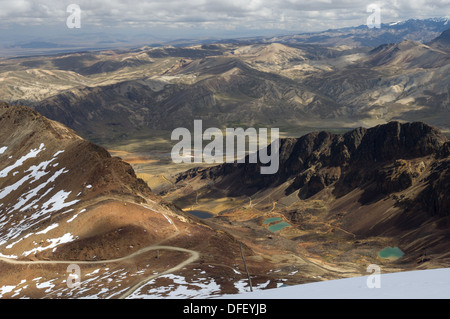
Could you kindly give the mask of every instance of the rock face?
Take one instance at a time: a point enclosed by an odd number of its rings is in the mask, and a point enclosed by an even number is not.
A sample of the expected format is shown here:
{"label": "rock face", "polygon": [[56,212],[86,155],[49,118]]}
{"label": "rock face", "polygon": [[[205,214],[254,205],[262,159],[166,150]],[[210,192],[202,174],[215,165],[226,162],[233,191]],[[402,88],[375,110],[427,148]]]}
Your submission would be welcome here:
{"label": "rock face", "polygon": [[414,172],[412,171],[410,163],[404,160],[396,160],[394,164],[390,166],[376,171],[376,175],[377,189],[382,193],[389,194],[393,192],[397,192],[405,189],[411,186],[413,182],[413,178],[418,176],[418,172]]}
{"label": "rock face", "polygon": [[[443,197],[448,180],[443,172],[447,171],[446,161],[448,157],[448,140],[440,131],[435,128],[420,122],[408,123],[392,122],[367,129],[358,128],[343,134],[334,134],[327,132],[311,133],[297,139],[289,138],[280,141],[280,170],[274,175],[260,175],[260,164],[227,164],[205,169],[193,169],[178,176],[178,181],[200,175],[204,178],[216,179],[223,189],[230,189],[230,196],[243,192],[250,194],[285,183],[289,184],[285,192],[285,196],[297,191],[300,199],[308,199],[329,187],[333,187],[333,194],[338,197],[356,188],[365,189],[365,195],[359,200],[367,202],[379,196],[384,196],[407,189],[416,183],[426,169],[426,165],[420,158],[437,157],[444,157],[443,162],[435,163],[429,177],[429,184],[423,195],[423,200],[434,202],[429,208],[431,214],[441,214],[448,206]],[[430,197],[424,194],[430,192]]]}
{"label": "rock face", "polygon": [[427,178],[427,187],[420,193],[418,205],[419,209],[429,211],[434,215],[441,217],[450,215],[450,198],[449,194],[450,184],[450,159],[448,154],[447,157],[441,161],[434,164],[431,169],[431,173]]}

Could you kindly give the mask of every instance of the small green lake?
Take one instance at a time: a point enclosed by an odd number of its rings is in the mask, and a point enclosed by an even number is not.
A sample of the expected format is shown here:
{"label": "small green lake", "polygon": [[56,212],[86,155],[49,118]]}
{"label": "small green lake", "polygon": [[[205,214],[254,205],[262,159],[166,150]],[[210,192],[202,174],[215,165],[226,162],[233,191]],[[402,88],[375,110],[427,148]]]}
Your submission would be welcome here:
{"label": "small green lake", "polygon": [[282,230],[283,228],[291,226],[290,224],[284,221],[277,223],[268,227],[268,228],[270,231],[275,232]]}
{"label": "small green lake", "polygon": [[276,221],[280,221],[283,220],[279,217],[274,217],[272,218],[268,218],[264,220],[263,224],[269,224]]}
{"label": "small green lake", "polygon": [[404,254],[404,252],[397,247],[387,247],[383,249],[378,253],[378,254],[380,258],[387,259],[397,259],[403,256]]}
{"label": "small green lake", "polygon": [[284,221],[283,222],[281,217],[271,217],[273,218],[268,218],[263,221],[263,224],[273,224],[268,227],[268,228],[270,231],[275,232],[282,230],[283,228],[291,226],[290,224]]}
{"label": "small green lake", "polygon": [[209,212],[200,210],[188,210],[190,211],[185,211],[188,213],[202,219],[205,219],[213,217],[214,215]]}

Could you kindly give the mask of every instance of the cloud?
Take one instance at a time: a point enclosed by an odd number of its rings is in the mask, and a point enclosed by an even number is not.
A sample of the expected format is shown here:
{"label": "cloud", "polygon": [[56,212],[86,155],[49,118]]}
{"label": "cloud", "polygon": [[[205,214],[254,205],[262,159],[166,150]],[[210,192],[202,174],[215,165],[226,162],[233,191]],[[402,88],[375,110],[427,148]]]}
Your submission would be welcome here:
{"label": "cloud", "polygon": [[[131,1],[127,0],[43,0],[38,3],[31,0],[0,0],[0,17],[1,23],[15,23],[35,25],[61,25],[67,17],[66,9],[69,4],[74,3],[79,5],[82,11],[82,20],[83,26],[99,26],[110,27],[115,26],[189,28],[212,28],[216,29],[229,28],[262,29],[275,28],[302,31],[316,31],[331,28],[364,24],[368,15],[365,8],[372,2],[357,0],[320,0],[316,1],[302,0],[164,0]],[[390,0],[372,1],[381,7],[382,22],[388,22],[410,18],[422,18],[442,16],[443,12],[450,12],[450,0]]]}

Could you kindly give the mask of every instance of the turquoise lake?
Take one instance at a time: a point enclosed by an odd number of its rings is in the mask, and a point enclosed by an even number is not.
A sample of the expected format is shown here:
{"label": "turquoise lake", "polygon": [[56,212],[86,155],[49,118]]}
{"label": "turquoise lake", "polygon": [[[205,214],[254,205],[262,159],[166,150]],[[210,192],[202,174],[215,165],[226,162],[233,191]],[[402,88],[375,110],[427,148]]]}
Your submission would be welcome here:
{"label": "turquoise lake", "polygon": [[275,232],[282,230],[283,228],[291,226],[290,224],[284,221],[277,223],[268,227],[268,228],[270,231]]}
{"label": "turquoise lake", "polygon": [[397,247],[387,247],[383,249],[378,253],[379,257],[387,259],[397,259],[403,256],[404,254],[404,252]]}
{"label": "turquoise lake", "polygon": [[274,217],[272,218],[268,218],[264,220],[263,224],[267,224],[277,221],[281,221],[281,218],[279,217]]}

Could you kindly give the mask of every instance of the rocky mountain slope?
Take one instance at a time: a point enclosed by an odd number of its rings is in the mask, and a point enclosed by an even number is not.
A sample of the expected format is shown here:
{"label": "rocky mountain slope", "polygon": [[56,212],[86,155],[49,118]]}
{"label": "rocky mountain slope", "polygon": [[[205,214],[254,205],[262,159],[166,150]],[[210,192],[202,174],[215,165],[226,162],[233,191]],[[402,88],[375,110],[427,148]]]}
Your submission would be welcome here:
{"label": "rocky mountain slope", "polygon": [[[448,191],[450,185],[449,158],[449,141],[438,129],[419,122],[409,123],[392,122],[367,129],[361,127],[343,134],[333,134],[326,131],[311,133],[297,139],[291,138],[280,140],[280,169],[275,175],[259,175],[259,164],[224,164],[209,168],[195,168],[175,176],[176,186],[165,191],[166,198],[174,198],[179,205],[193,205],[192,198],[186,187],[196,194],[196,203],[217,198],[230,198],[237,203],[244,203],[259,210],[260,214],[254,215],[256,224],[264,217],[280,216],[296,228],[288,233],[298,243],[311,242],[324,248],[328,245],[334,245],[344,238],[349,241],[346,249],[350,251],[363,241],[373,240],[372,245],[381,237],[400,246],[405,252],[404,263],[418,267],[435,267],[448,263],[448,212],[449,208]],[[231,206],[217,214],[230,217],[236,207]],[[425,259],[430,262],[425,265],[421,263]]]}
{"label": "rocky mountain slope", "polygon": [[320,93],[341,105],[346,105],[352,112],[351,118],[359,118],[368,126],[384,123],[392,120],[421,121],[434,125],[447,133],[448,129],[446,123],[449,112],[448,79],[449,63],[449,50],[442,47],[438,48],[436,43],[445,43],[440,40],[427,44],[406,40],[400,43],[383,45],[370,51],[347,67],[333,70],[319,75],[313,75],[309,77],[305,84],[311,91]]}
{"label": "rocky mountain slope", "polygon": [[438,49],[447,50],[447,52],[450,46],[450,29],[448,29],[441,33],[441,35],[440,35],[429,43],[429,45]]}
{"label": "rocky mountain slope", "polygon": [[[120,159],[113,157],[104,149],[81,138],[70,129],[46,118],[26,107],[0,104],[0,268],[0,295],[4,298],[59,298],[88,297],[92,298],[151,297],[165,297],[183,286],[183,291],[193,296],[240,292],[245,286],[245,276],[239,266],[241,258],[238,241],[226,232],[213,229],[153,194],[148,186],[136,176],[131,166]],[[253,266],[256,283],[272,281],[263,270],[270,262],[261,267],[250,258],[256,253],[244,244],[244,249],[249,259],[249,267]],[[69,275],[66,269],[70,265],[80,266],[81,287],[68,287]],[[276,287],[275,278],[271,286]]]}
{"label": "rocky mountain slope", "polygon": [[223,125],[223,123],[265,123],[269,117],[278,122],[285,119],[285,113],[280,114],[277,105],[281,101],[288,114],[305,114],[314,107],[318,117],[339,111],[339,106],[332,101],[316,95],[289,79],[272,74],[263,73],[248,66],[238,58],[230,57],[215,57],[190,62],[178,68],[169,70],[162,76],[172,78],[193,79],[192,83],[181,84],[159,84],[160,88],[153,88],[152,83],[156,80],[146,81],[130,81],[94,88],[85,88],[67,91],[34,104],[35,109],[44,114],[60,120],[73,128],[82,132],[89,130],[100,135],[102,131],[133,129],[133,127],[149,127],[153,129],[171,130],[177,127],[191,127],[195,119],[200,117],[212,125]]}

